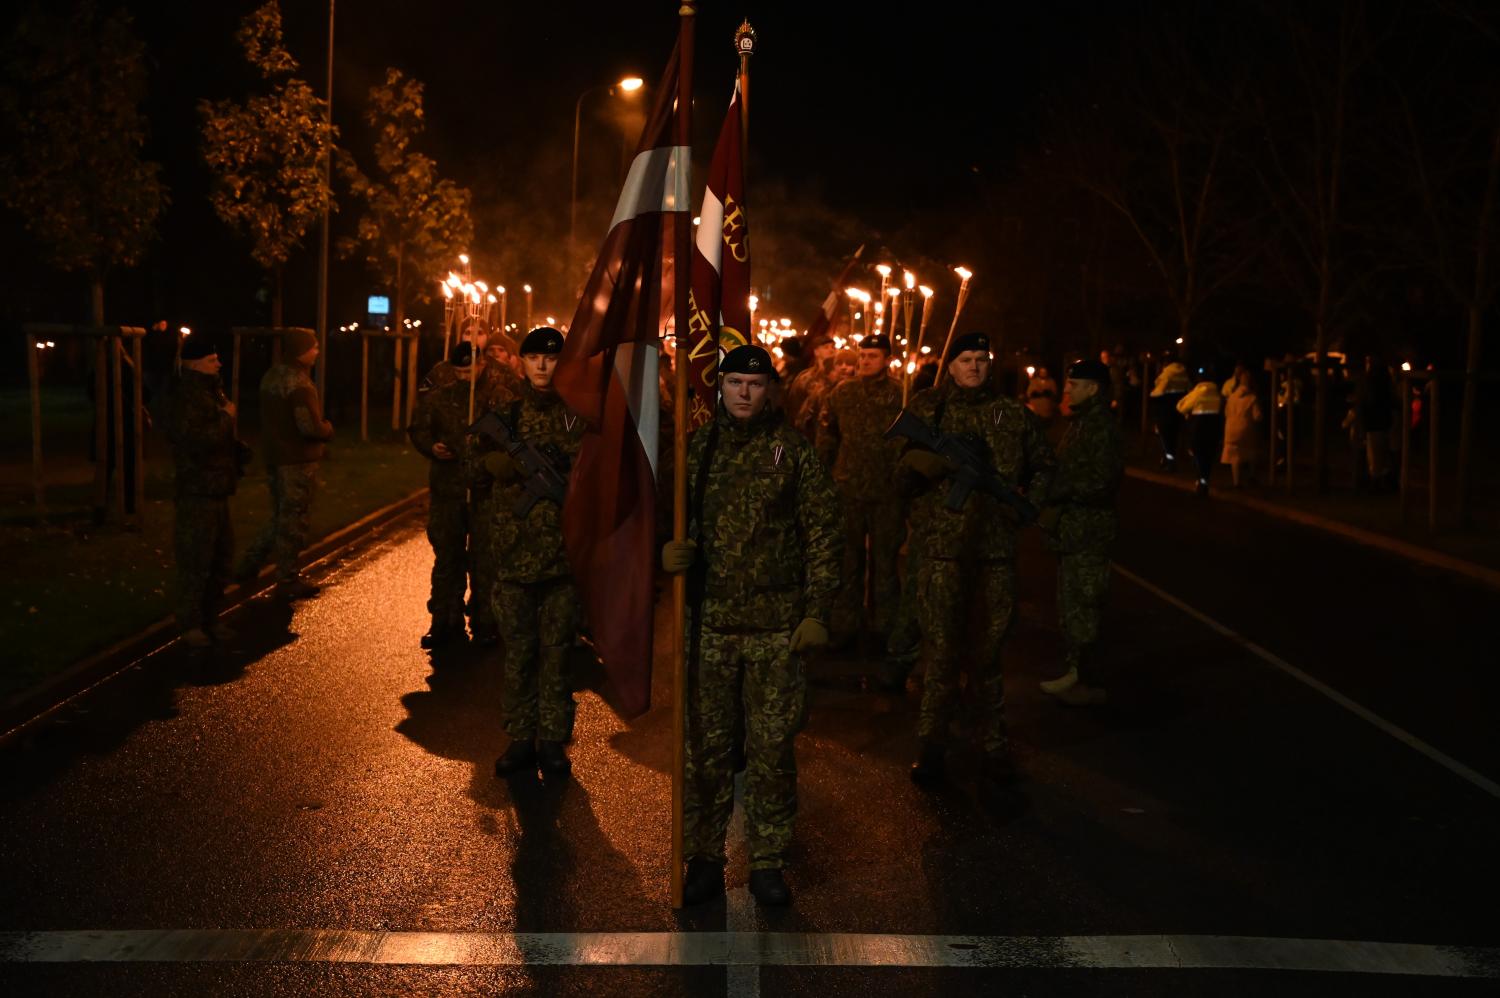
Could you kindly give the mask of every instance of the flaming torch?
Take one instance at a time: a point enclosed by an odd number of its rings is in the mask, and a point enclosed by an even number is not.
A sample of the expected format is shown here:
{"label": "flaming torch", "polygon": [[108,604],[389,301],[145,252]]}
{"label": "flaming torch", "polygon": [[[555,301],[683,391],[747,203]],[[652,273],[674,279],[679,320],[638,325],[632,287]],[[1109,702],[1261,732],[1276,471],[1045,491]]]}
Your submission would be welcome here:
{"label": "flaming torch", "polygon": [[969,283],[973,275],[972,271],[962,266],[954,267],[954,272],[959,275],[961,282],[956,303],[954,315],[950,327],[939,361],[939,366],[935,384],[940,385],[945,374],[950,350],[960,316],[967,299]]}

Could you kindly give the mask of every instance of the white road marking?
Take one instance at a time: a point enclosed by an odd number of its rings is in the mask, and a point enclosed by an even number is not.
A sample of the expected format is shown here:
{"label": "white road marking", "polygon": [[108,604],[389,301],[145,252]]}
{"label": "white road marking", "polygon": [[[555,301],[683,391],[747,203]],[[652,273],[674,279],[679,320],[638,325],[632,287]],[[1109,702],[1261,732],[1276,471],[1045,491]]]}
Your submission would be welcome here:
{"label": "white road marking", "polygon": [[[754,904],[747,887],[730,889],[726,893],[726,926],[728,935],[739,937],[754,936],[757,923]],[[726,968],[726,998],[760,998],[760,964],[729,964]],[[731,841],[744,844],[746,839],[745,786],[745,775],[742,771],[735,776],[735,804],[728,836]]]}
{"label": "white road marking", "polygon": [[326,963],[434,966],[625,966],[648,967],[715,966],[758,968],[764,966],[877,967],[988,969],[1179,969],[1274,970],[1500,980],[1500,948],[1266,937],[1147,935],[1041,937],[713,932],[484,933],[480,932],[393,932],[322,929],[268,930],[130,930],[0,932],[0,963]]}
{"label": "white road marking", "polygon": [[1289,663],[1280,657],[1132,572],[1115,563],[1114,568],[1119,574],[1262,660],[1320,693],[1335,703],[1492,796],[1500,798],[1500,784],[1439,750],[1406,730],[1383,718],[1314,677]]}

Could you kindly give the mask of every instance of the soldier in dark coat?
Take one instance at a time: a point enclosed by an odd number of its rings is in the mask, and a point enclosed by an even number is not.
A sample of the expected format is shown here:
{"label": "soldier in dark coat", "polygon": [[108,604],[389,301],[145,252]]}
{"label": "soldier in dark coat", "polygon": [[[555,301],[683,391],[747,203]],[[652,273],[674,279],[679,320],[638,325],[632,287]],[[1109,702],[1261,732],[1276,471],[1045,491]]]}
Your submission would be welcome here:
{"label": "soldier in dark coat", "polygon": [[[495,764],[496,775],[505,776],[538,771],[561,778],[571,770],[563,745],[571,733],[574,702],[566,664],[578,627],[578,603],[561,531],[562,507],[549,499],[540,499],[522,514],[517,507],[524,494],[524,468],[503,449],[487,452],[483,464],[493,481],[491,557],[499,575],[492,601],[504,648],[504,726],[511,743]],[[563,466],[556,469],[565,475],[580,446],[584,426],[581,417],[571,411],[551,386],[564,337],[554,327],[538,327],[528,334],[520,348],[527,379],[518,396],[501,414],[511,425],[517,439],[554,450]]]}
{"label": "soldier in dark coat", "polygon": [[752,893],[762,904],[785,905],[791,896],[782,872],[792,841],[796,807],[795,738],[806,720],[806,685],[803,654],[824,645],[838,581],[841,534],[837,501],[829,476],[806,438],[786,424],[781,412],[769,404],[774,367],[765,349],[744,345],[731,352],[719,366],[721,391],[716,420],[695,432],[688,450],[690,540],[668,542],[662,553],[663,568],[672,573],[692,571],[690,587],[694,594],[687,639],[690,652],[684,808],[685,902],[694,905],[724,893],[725,835],[732,810],[736,731],[745,731],[745,799]]}
{"label": "soldier in dark coat", "polygon": [[[1005,786],[1015,779],[1005,722],[1001,652],[1012,621],[1016,595],[1017,518],[999,499],[979,489],[971,493],[960,510],[947,509],[948,477],[957,469],[942,455],[912,446],[902,456],[898,481],[912,497],[913,548],[919,552],[916,594],[925,673],[918,729],[921,747],[911,778],[926,786],[942,779],[961,657],[972,658],[969,691],[978,699],[980,747],[985,757],[984,776],[992,785]],[[910,411],[937,433],[963,435],[987,455],[999,477],[1031,494],[1044,495],[1056,461],[1038,420],[1020,402],[999,392],[991,379],[990,341],[986,334],[970,333],[955,340],[946,382],[913,398]],[[973,608],[983,623],[977,632],[969,625]]]}
{"label": "soldier in dark coat", "polygon": [[171,444],[175,474],[174,544],[177,570],[177,617],[186,644],[206,648],[212,639],[227,640],[233,636],[226,624],[216,622],[220,599],[230,577],[233,542],[228,500],[236,491],[241,446],[234,436],[235,407],[225,394],[219,375],[220,363],[216,346],[206,337],[192,337],[183,347],[181,371],[170,381],[163,406],[163,428]]}
{"label": "soldier in dark coat", "polygon": [[1084,360],[1070,368],[1064,390],[1070,406],[1067,429],[1058,449],[1058,466],[1045,495],[1040,523],[1048,533],[1049,547],[1059,555],[1058,608],[1064,651],[1064,674],[1041,684],[1043,690],[1072,706],[1101,705],[1107,698],[1094,673],[1092,659],[1110,575],[1110,549],[1117,530],[1116,498],[1124,469],[1123,445],[1117,421],[1111,416],[1109,394],[1111,370],[1100,362]]}
{"label": "soldier in dark coat", "polygon": [[254,576],[269,556],[276,564],[277,594],[289,598],[304,598],[315,594],[319,588],[298,575],[298,559],[309,535],[311,506],[316,492],[317,472],[334,428],[323,416],[321,400],[309,373],[319,354],[316,336],[309,331],[293,330],[283,335],[283,362],[273,365],[262,378],[259,395],[261,430],[260,445],[267,467],[273,514],[244,555],[236,573],[241,579]]}
{"label": "soldier in dark coat", "polygon": [[886,439],[885,434],[901,410],[901,387],[889,368],[891,350],[888,337],[880,334],[865,338],[860,345],[857,376],[835,385],[822,408],[817,444],[818,454],[832,474],[842,504],[845,530],[841,594],[836,606],[832,630],[835,645],[842,645],[859,630],[865,601],[867,567],[870,575],[867,626],[883,640],[891,628],[901,591],[897,565],[904,527],[902,499],[892,487],[900,451],[899,441]]}

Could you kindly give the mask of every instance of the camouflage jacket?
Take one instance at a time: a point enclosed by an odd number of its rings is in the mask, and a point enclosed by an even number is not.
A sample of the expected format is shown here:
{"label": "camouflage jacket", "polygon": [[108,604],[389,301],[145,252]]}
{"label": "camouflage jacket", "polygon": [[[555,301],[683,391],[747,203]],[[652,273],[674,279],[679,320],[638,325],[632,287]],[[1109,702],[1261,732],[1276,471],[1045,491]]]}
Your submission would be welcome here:
{"label": "camouflage jacket", "polygon": [[875,378],[856,377],[837,385],[828,395],[822,410],[817,442],[818,455],[831,470],[834,481],[848,493],[870,500],[894,498],[891,487],[901,449],[899,440],[888,440],[883,436],[901,410],[901,388],[895,379],[883,373]]}
{"label": "camouflage jacket", "polygon": [[261,430],[261,444],[268,467],[314,462],[322,459],[327,451],[325,442],[333,436],[333,427],[323,416],[321,401],[308,369],[294,363],[283,362],[271,366],[263,377],[259,387]]}
{"label": "camouflage jacket", "polygon": [[1081,407],[1073,408],[1057,453],[1058,467],[1045,496],[1045,506],[1058,508],[1058,518],[1048,545],[1060,552],[1104,552],[1114,539],[1117,525],[1116,497],[1124,471],[1123,444],[1118,425],[1105,402],[1096,395]]}
{"label": "camouflage jacket", "polygon": [[[510,368],[491,360],[486,359],[476,386],[476,397],[508,401],[518,397],[521,389],[522,379]],[[462,381],[456,369],[445,360],[433,365],[418,387],[419,394]],[[481,411],[476,400],[476,414]]]}
{"label": "camouflage jacket", "polygon": [[[1034,497],[1046,495],[1056,459],[1037,419],[1017,400],[998,394],[992,382],[968,390],[947,383],[915,395],[909,409],[937,432],[971,436],[984,445],[995,471],[1006,481],[1018,486]],[[915,543],[927,558],[990,561],[1009,560],[1015,556],[1017,525],[997,498],[976,489],[960,511],[951,511],[944,506],[950,483],[947,478],[929,482],[905,466],[898,468],[897,482],[902,491],[913,495],[911,518]]]}
{"label": "camouflage jacket", "polygon": [[[569,575],[571,571],[563,545],[560,507],[548,500],[540,500],[523,516],[517,516],[512,510],[525,491],[522,482],[509,482],[496,485],[491,508],[494,519],[493,552],[499,578],[507,582],[532,583]],[[527,383],[522,385],[519,397],[499,409],[508,421],[515,412],[515,429],[519,439],[538,445],[549,443],[557,447],[570,462],[576,458],[586,425],[583,419],[571,411],[557,394],[538,392]]]}
{"label": "camouflage jacket", "polygon": [[[487,479],[482,480],[473,458],[474,442],[465,432],[469,423],[470,382],[456,378],[456,374],[437,387],[429,387],[430,375],[419,392],[408,431],[412,443],[416,450],[429,460],[429,487],[434,498],[462,498],[470,487],[490,487]],[[511,396],[485,393],[495,391],[495,385],[482,380],[474,386],[474,413],[476,419],[486,411],[504,404]],[[443,443],[454,456],[447,459],[437,458],[432,451],[436,443]]]}
{"label": "camouflage jacket", "polygon": [[830,478],[808,441],[786,424],[780,411],[769,407],[746,425],[732,419],[720,405],[715,421],[694,432],[688,452],[690,534],[699,540],[700,555],[694,587],[702,583],[704,625],[720,631],[759,631],[791,629],[807,616],[827,623],[839,583],[843,522]]}
{"label": "camouflage jacket", "polygon": [[810,441],[815,438],[817,430],[817,414],[821,407],[823,397],[832,386],[831,369],[826,370],[815,364],[797,374],[787,386],[782,404],[788,424],[802,433]]}
{"label": "camouflage jacket", "polygon": [[163,404],[164,430],[171,444],[175,471],[175,489],[178,496],[226,497],[235,493],[238,477],[237,448],[232,419],[227,410],[228,401],[219,378],[185,369],[171,381]]}

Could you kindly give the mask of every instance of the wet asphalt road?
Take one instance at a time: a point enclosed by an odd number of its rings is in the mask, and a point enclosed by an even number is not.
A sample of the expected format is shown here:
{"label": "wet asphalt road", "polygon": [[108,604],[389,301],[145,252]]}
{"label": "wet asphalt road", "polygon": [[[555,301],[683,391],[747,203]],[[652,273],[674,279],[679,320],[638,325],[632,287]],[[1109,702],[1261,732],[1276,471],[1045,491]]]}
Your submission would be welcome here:
{"label": "wet asphalt road", "polygon": [[[589,689],[581,693],[571,782],[497,782],[490,769],[500,748],[498,654],[467,648],[433,658],[418,648],[431,555],[418,521],[406,521],[326,570],[322,594],[291,609],[260,599],[234,616],[243,638],[206,659],[172,648],[0,750],[0,931],[290,928],[454,932],[639,932],[744,930],[1031,936],[1203,934],[1495,946],[1500,802],[1125,579],[1115,578],[1108,618],[1110,706],[1093,714],[1060,709],[1035,689],[1055,661],[1051,562],[1034,544],[1024,553],[1021,613],[1007,656],[1009,712],[1026,790],[1021,814],[999,808],[974,791],[971,760],[957,759],[949,788],[925,794],[907,780],[916,701],[869,692],[858,653],[830,657],[812,667],[812,718],[799,743],[801,803],[791,911],[760,913],[744,901],[744,849],[731,843],[731,902],[679,915],[667,904],[670,696],[659,668],[656,710],[627,726]],[[1500,603],[1497,595],[1236,507],[1206,506],[1186,494],[1128,482],[1119,563],[1492,779],[1500,777],[1500,747],[1492,731],[1497,681],[1479,638]],[[1315,995],[1343,989],[1371,995],[1494,994],[1495,981],[1258,971],[1016,969],[420,967],[335,963],[171,963],[0,964],[0,993],[141,995],[812,994]],[[598,675],[580,658],[579,681],[597,687]]]}

